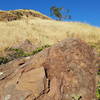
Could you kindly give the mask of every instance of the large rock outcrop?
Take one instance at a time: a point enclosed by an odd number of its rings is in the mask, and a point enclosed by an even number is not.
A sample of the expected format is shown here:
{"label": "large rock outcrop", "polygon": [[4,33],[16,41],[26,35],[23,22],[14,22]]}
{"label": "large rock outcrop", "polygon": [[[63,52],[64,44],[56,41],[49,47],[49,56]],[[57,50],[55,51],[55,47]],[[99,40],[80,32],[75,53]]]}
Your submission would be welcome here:
{"label": "large rock outcrop", "polygon": [[[9,63],[0,67],[0,100],[95,100],[95,92],[96,80],[95,82],[96,76],[96,58],[94,52],[91,47],[90,47],[85,43],[81,40],[77,39],[67,39],[63,41],[62,41],[55,45],[46,49],[39,53],[31,57],[20,59]],[[16,62],[18,64],[12,64]]]}

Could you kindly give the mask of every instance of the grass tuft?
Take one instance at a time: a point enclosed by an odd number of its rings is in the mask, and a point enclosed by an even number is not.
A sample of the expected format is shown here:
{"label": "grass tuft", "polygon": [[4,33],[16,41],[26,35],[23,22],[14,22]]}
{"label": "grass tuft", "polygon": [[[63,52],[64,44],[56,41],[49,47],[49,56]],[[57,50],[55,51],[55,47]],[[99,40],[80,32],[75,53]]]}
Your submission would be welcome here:
{"label": "grass tuft", "polygon": [[98,82],[97,89],[96,90],[96,94],[97,100],[100,100],[100,82]]}

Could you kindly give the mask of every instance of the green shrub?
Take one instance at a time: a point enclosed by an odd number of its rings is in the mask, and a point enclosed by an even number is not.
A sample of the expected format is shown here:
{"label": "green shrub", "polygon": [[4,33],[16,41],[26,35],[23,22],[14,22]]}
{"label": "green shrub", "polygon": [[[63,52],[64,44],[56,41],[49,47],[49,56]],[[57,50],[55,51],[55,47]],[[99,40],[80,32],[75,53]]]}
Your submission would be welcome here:
{"label": "green shrub", "polygon": [[24,56],[24,51],[21,49],[13,48],[8,49],[11,51],[14,51],[15,53],[8,55],[13,58],[18,58]]}
{"label": "green shrub", "polygon": [[10,61],[9,60],[7,57],[0,57],[0,66],[1,64],[5,64]]}
{"label": "green shrub", "polygon": [[50,45],[45,45],[43,46],[42,46],[33,51],[32,54],[33,55],[41,51],[46,48],[50,47]]}
{"label": "green shrub", "polygon": [[0,65],[3,64],[5,64],[12,60],[23,57],[25,57],[37,54],[39,52],[48,47],[51,47],[49,45],[45,45],[43,46],[42,46],[38,48],[35,48],[37,49],[33,51],[28,53],[24,52],[22,49],[14,48],[10,48],[6,50],[11,51],[12,51],[14,52],[10,54],[6,57],[0,57]]}
{"label": "green shrub", "polygon": [[96,94],[97,100],[100,100],[100,87],[98,87],[96,91]]}
{"label": "green shrub", "polygon": [[96,94],[97,100],[100,100],[100,82],[98,82],[97,89],[96,90]]}

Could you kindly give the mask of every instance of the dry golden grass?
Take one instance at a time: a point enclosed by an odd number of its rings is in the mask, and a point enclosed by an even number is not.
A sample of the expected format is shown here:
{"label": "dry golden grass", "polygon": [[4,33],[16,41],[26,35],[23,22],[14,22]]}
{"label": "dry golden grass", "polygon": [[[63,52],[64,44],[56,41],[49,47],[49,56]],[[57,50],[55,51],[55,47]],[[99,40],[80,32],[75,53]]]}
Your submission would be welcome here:
{"label": "dry golden grass", "polygon": [[55,43],[59,41],[68,37],[77,37],[82,39],[88,42],[98,42],[96,41],[100,40],[100,28],[94,27],[90,25],[82,23],[76,22],[65,22],[50,20],[45,20],[37,18],[32,19],[28,18],[30,19],[26,18],[28,19],[19,20],[8,22],[0,22],[0,50],[4,50],[5,48],[10,47],[13,45],[18,44],[19,42],[24,40],[27,39],[31,40],[34,44],[39,44],[43,45],[46,44],[50,44],[50,45]]}

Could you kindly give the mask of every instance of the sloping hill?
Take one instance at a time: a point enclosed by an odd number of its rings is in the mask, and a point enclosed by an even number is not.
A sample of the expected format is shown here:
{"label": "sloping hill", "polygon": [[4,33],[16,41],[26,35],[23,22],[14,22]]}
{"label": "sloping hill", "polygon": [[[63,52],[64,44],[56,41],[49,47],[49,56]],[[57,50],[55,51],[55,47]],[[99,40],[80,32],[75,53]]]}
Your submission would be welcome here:
{"label": "sloping hill", "polygon": [[[44,15],[41,14],[37,12],[36,13],[38,16],[33,18],[32,17],[31,15],[28,15],[29,17],[23,17],[19,20],[7,21],[0,21],[0,50],[2,50],[13,45],[17,44],[21,41],[28,39],[34,43],[35,44],[40,44],[38,45],[46,44],[50,44],[50,45],[55,43],[61,40],[66,38],[67,37],[77,37],[87,41],[87,42],[91,42],[95,43],[99,41],[100,41],[100,28],[94,27],[90,25],[78,22],[66,22],[51,20],[49,20],[50,18]],[[16,15],[17,12],[20,12],[21,14],[25,11],[23,10],[16,10],[14,11],[3,11],[6,13],[10,12],[11,13]],[[26,13],[26,11],[29,12],[33,10],[25,10]],[[39,17],[40,16],[39,15],[43,17],[43,18]],[[44,21],[44,16],[46,17]],[[26,16],[25,13],[23,16],[25,15]]]}

